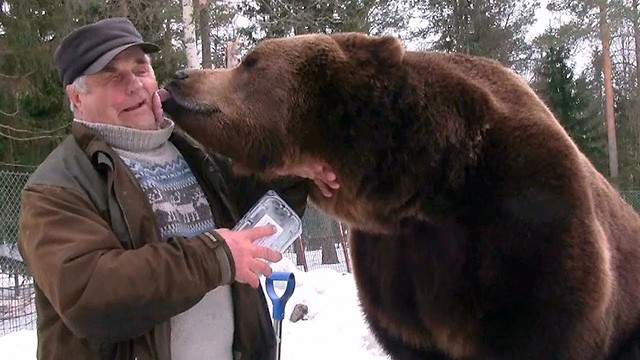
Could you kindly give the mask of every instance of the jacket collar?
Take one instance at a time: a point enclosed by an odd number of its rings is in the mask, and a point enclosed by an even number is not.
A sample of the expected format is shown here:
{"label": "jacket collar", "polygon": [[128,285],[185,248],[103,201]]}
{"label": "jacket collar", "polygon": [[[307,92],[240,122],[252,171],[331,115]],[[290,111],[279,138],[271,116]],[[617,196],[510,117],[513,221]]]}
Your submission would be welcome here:
{"label": "jacket collar", "polygon": [[72,134],[80,148],[93,160],[95,158],[95,154],[99,152],[104,152],[111,155],[115,155],[114,151],[104,140],[101,136],[83,124],[74,121],[72,124]]}

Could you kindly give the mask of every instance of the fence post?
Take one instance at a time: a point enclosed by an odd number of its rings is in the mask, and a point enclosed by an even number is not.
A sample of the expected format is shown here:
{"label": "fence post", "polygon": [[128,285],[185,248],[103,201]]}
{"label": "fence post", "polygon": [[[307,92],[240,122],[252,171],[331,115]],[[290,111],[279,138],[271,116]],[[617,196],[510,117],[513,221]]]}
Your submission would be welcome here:
{"label": "fence post", "polygon": [[351,273],[350,258],[347,250],[347,246],[346,242],[344,238],[344,233],[342,224],[339,220],[338,222],[339,228],[339,236],[343,251],[347,268],[348,272]]}
{"label": "fence post", "polygon": [[308,266],[306,258],[305,251],[301,235],[296,241],[296,243],[298,247],[298,251],[296,251],[297,263],[302,263],[303,268],[306,273],[308,270]]}
{"label": "fence post", "polygon": [[20,296],[20,290],[19,277],[17,273],[14,274],[15,293],[16,296]]}

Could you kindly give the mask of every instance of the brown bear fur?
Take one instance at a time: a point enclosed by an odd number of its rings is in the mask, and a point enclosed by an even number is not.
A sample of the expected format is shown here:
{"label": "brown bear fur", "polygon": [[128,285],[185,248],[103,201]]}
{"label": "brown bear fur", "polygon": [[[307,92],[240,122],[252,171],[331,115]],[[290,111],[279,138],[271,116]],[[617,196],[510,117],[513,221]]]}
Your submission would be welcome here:
{"label": "brown bear fur", "polygon": [[205,146],[234,159],[239,172],[274,177],[316,160],[328,163],[336,172],[342,187],[329,199],[315,189],[310,198],[329,214],[347,222],[353,229],[350,241],[355,276],[363,309],[374,334],[393,359],[560,359],[587,360],[637,358],[631,352],[615,355],[640,322],[640,218],[578,149],[548,109],[521,78],[494,61],[457,54],[405,52],[397,38],[369,37],[361,34],[304,35],[263,41],[234,69],[188,70],[165,87],[173,95],[164,108],[184,130]]}

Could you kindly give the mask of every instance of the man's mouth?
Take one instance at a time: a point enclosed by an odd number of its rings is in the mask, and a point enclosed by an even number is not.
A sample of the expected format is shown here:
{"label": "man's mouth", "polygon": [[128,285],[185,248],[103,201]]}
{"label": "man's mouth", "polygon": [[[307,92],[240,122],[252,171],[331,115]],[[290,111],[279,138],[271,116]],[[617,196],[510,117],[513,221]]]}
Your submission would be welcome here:
{"label": "man's mouth", "polygon": [[145,100],[142,101],[130,107],[124,109],[123,111],[125,112],[129,112],[137,110],[144,106],[146,102]]}

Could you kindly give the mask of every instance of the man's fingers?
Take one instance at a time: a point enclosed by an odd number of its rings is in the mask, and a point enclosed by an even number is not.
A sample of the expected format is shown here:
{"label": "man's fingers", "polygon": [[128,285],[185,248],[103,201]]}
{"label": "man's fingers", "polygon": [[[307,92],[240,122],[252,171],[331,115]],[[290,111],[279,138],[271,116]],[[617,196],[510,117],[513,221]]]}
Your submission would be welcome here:
{"label": "man's fingers", "polygon": [[313,180],[316,185],[320,190],[325,197],[330,197],[333,195],[332,192],[327,185],[327,184],[317,178]]}
{"label": "man's fingers", "polygon": [[276,228],[272,225],[266,225],[262,226],[259,226],[243,230],[241,231],[243,232],[253,241],[273,234],[276,232]]}
{"label": "man's fingers", "polygon": [[315,183],[321,190],[325,196],[330,196],[331,191],[339,188],[340,186],[337,180],[337,176],[335,172],[330,168],[326,166],[320,165],[316,167],[315,172],[313,178]]}
{"label": "man's fingers", "polygon": [[272,270],[270,266],[261,260],[253,259],[250,264],[249,267],[253,272],[258,274],[262,274],[266,276],[270,276],[272,272]]}
{"label": "man's fingers", "polygon": [[258,246],[255,255],[255,257],[263,259],[272,262],[277,262],[281,260],[283,255],[279,252],[268,247],[262,246]]}
{"label": "man's fingers", "polygon": [[324,181],[325,184],[330,188],[335,190],[340,188],[340,183],[334,180],[335,181]]}
{"label": "man's fingers", "polygon": [[333,182],[335,181],[337,177],[335,173],[329,169],[325,167],[322,168],[321,176],[328,182]]}
{"label": "man's fingers", "polygon": [[337,189],[341,186],[340,185],[337,179],[337,175],[333,172],[330,172],[327,176],[325,180],[326,180],[327,185],[333,189]]}

